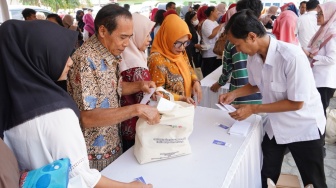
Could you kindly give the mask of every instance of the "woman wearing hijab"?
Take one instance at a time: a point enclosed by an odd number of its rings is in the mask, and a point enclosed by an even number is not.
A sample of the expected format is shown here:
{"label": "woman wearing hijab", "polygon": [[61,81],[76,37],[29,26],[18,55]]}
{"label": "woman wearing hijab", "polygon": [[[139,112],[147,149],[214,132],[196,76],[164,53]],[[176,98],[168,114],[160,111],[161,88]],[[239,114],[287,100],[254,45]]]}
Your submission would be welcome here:
{"label": "woman wearing hijab", "polygon": [[282,10],[280,11],[284,12],[285,10],[289,10],[293,12],[293,14],[294,12],[297,17],[298,15],[297,9],[294,3],[292,2],[289,3],[285,4],[279,8]]}
{"label": "woman wearing hijab", "polygon": [[321,96],[324,112],[329,105],[330,100],[335,92],[336,84],[336,20],[336,2],[327,2],[323,4],[317,6],[317,25],[320,25],[320,27],[316,34],[312,38],[310,42],[309,41],[308,49],[304,49],[305,53],[309,58],[312,64],[312,68],[315,80],[316,86]]}
{"label": "woman wearing hijab", "polygon": [[[149,45],[150,41],[151,41],[150,32],[155,24],[156,23],[149,20],[149,19],[142,15],[138,13],[132,13],[133,23],[133,35],[130,40],[129,45],[122,54],[122,63],[120,63],[120,70],[122,78],[124,82],[147,81],[151,80],[147,65],[147,55],[145,51]],[[124,152],[132,146],[134,145],[135,139],[135,128],[138,117],[134,117],[121,123],[121,127],[123,148]],[[134,104],[140,103],[143,97],[143,92],[139,92],[134,94],[121,97],[121,106],[126,106]]]}
{"label": "woman wearing hijab", "polygon": [[282,12],[281,13],[275,21],[273,27],[272,33],[275,35],[278,40],[297,45],[299,45],[299,42],[297,37],[296,36],[295,32],[297,23],[297,19],[298,17],[290,10],[286,10]]}
{"label": "woman wearing hijab", "polygon": [[15,20],[10,20],[3,23],[0,28],[0,99],[2,102],[0,106],[0,133],[3,134],[5,143],[12,149],[18,161],[20,170],[31,170],[39,168],[61,158],[69,158],[71,163],[69,178],[80,176],[84,181],[88,187],[111,187],[115,186],[128,187],[136,187],[147,186],[136,182],[128,184],[111,180],[101,175],[97,170],[89,168],[89,162],[87,156],[86,147],[83,135],[80,128],[79,119],[79,111],[76,104],[68,93],[54,83],[58,80],[63,80],[67,78],[67,73],[72,64],[70,55],[77,37],[76,32],[68,30],[48,21],[34,21],[26,22]]}
{"label": "woman wearing hijab", "polygon": [[83,35],[83,40],[85,41],[92,36],[95,32],[94,22],[93,18],[91,14],[85,14],[83,17],[83,22],[85,23]]}
{"label": "woman wearing hijab", "polygon": [[217,17],[219,17],[217,21],[219,23],[221,23],[222,18],[226,12],[226,4],[222,3],[219,3],[216,8],[217,8],[218,12],[219,12],[219,16]]}
{"label": "woman wearing hijab", "polygon": [[149,62],[149,69],[152,79],[156,84],[157,88],[161,86],[174,95],[174,100],[187,102],[188,103],[195,104],[195,102],[192,98],[193,96],[197,97],[197,102],[199,103],[202,97],[202,93],[200,83],[194,71],[190,65],[185,49],[190,43],[191,36],[187,24],[175,14],[171,14],[165,18],[163,23],[154,40],[148,62]]}

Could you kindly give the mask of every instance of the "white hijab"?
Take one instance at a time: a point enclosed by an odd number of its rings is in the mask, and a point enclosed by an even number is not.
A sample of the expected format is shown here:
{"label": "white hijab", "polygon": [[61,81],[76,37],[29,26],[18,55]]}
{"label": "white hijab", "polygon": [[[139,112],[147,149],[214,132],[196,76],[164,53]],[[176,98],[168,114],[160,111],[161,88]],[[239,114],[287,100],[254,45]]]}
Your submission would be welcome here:
{"label": "white hijab", "polygon": [[124,51],[121,55],[122,57],[122,61],[120,64],[120,71],[122,72],[129,69],[136,67],[142,67],[148,69],[147,62],[147,56],[145,52],[144,51],[140,51],[139,49],[143,44],[152,29],[155,24],[155,22],[153,22],[144,16],[138,13],[134,13],[132,14],[133,24],[133,36],[131,37],[129,45]]}

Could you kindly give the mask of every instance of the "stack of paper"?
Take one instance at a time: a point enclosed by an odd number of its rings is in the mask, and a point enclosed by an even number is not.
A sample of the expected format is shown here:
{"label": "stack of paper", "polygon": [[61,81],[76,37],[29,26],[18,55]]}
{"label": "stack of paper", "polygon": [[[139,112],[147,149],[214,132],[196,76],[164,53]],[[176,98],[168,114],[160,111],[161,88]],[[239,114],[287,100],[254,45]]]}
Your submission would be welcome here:
{"label": "stack of paper", "polygon": [[245,137],[248,133],[250,129],[251,125],[251,123],[244,121],[236,121],[232,126],[228,132],[230,134],[243,136]]}

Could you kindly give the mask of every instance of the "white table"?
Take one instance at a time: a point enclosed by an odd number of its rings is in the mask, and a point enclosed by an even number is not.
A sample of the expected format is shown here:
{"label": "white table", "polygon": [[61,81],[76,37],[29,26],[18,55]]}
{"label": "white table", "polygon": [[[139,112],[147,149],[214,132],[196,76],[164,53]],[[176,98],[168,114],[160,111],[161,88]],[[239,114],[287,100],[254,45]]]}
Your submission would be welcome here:
{"label": "white table", "polygon": [[[194,130],[189,139],[192,149],[192,154],[176,158],[149,163],[141,165],[139,164],[133,154],[133,147],[127,151],[115,161],[103,170],[102,174],[115,180],[127,182],[133,181],[136,178],[142,176],[147,183],[152,183],[155,188],[224,188],[228,187],[235,188],[261,188],[261,159],[262,155],[261,148],[262,133],[261,132],[261,117],[253,115],[246,120],[252,123],[252,128],[246,137],[237,136],[228,134],[226,130],[218,126],[218,122],[229,126],[235,121],[229,117],[227,113],[219,110],[201,107],[197,107],[194,122]],[[229,147],[212,144],[214,139],[220,140],[233,144]]]}
{"label": "white table", "polygon": [[202,97],[201,103],[200,101],[199,106],[205,107],[218,109],[218,107],[214,104],[218,103],[218,101],[219,95],[224,93],[228,92],[230,84],[228,83],[227,83],[219,89],[216,93],[210,90],[210,88],[214,83],[218,81],[219,78],[222,73],[222,66],[220,66],[210,74],[201,80],[202,92],[203,96]]}

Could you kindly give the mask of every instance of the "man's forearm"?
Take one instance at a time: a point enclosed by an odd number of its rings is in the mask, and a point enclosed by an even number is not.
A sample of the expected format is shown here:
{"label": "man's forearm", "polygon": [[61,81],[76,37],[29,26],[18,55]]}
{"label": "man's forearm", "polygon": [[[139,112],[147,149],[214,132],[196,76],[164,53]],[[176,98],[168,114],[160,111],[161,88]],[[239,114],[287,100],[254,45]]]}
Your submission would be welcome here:
{"label": "man's forearm", "polygon": [[252,85],[248,83],[249,84],[247,84],[244,86],[240,88],[233,91],[232,91],[234,94],[236,98],[245,96],[253,94],[257,92],[259,92],[259,88],[256,86],[252,86]]}
{"label": "man's forearm", "polygon": [[266,104],[253,105],[253,113],[272,113],[281,112],[294,111],[298,110],[302,108],[304,103],[303,101],[293,101],[289,100],[285,99],[287,100],[283,100],[272,103]]}
{"label": "man's forearm", "polygon": [[140,112],[138,111],[139,104],[135,105],[132,105],[123,107],[115,108],[98,108],[91,110],[81,111],[81,126],[85,128],[107,126],[116,124],[131,118],[135,116],[138,116]]}

